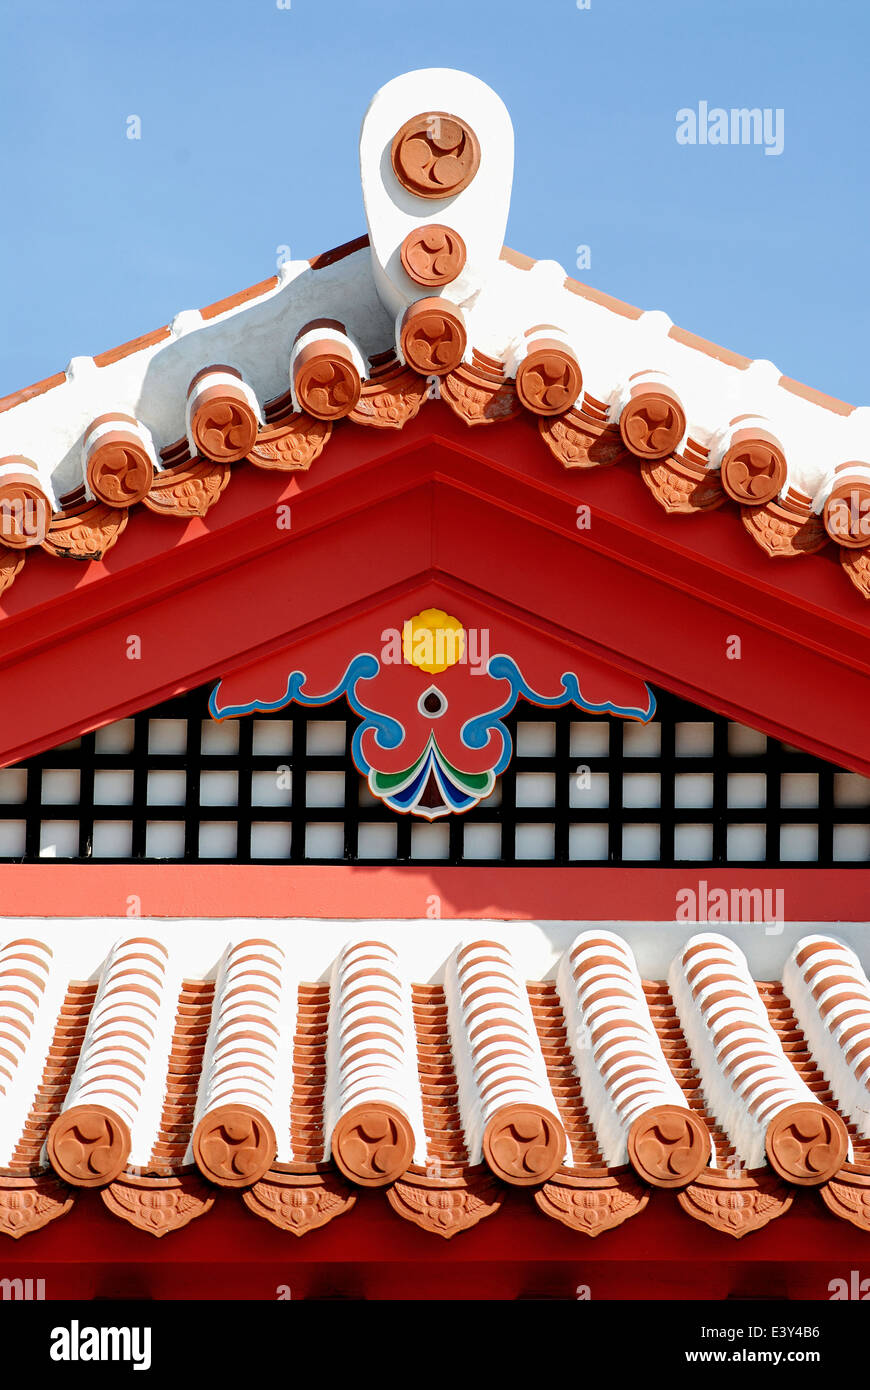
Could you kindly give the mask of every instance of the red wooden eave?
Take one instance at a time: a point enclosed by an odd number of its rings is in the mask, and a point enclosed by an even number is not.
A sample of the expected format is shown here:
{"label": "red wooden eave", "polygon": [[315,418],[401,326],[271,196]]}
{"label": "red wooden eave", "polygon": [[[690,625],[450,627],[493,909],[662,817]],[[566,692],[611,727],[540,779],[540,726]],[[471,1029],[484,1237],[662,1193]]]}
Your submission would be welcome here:
{"label": "red wooden eave", "polygon": [[508,1192],[499,1213],[447,1241],[424,1232],[389,1211],[381,1193],[360,1191],[355,1209],[298,1241],[247,1211],[237,1194],[219,1191],[213,1211],[161,1240],[119,1221],[106,1210],[98,1192],[80,1192],[71,1213],[12,1246],[4,1242],[3,1278],[45,1279],[45,1298],[274,1299],[287,1287],[292,1298],[321,1297],[508,1299],[526,1296],[576,1298],[578,1286],[586,1286],[592,1299],[722,1299],[730,1296],[827,1299],[829,1282],[863,1266],[867,1234],[831,1217],[815,1191],[798,1192],[790,1213],[740,1241],[711,1230],[674,1207],[673,1194],[654,1191],[647,1209],[622,1226],[592,1240],[540,1214],[524,1192]]}
{"label": "red wooden eave", "polygon": [[[497,611],[555,635],[648,681],[855,771],[870,775],[868,606],[844,581],[835,555],[773,561],[752,542],[732,507],[694,517],[668,516],[657,506],[631,462],[593,471],[560,470],[528,419],[470,430],[440,404],[432,403],[398,435],[344,424],[309,473],[286,475],[237,466],[227,492],[207,518],[186,524],[144,512],[134,516],[120,546],[80,571],[41,553],[32,555],[23,578],[5,595],[0,610],[0,763],[8,764],[249,664],[315,630],[332,627],[393,597],[403,618],[403,597],[435,578],[461,609],[463,596],[482,599]],[[577,507],[591,507],[591,529],[577,529]],[[291,529],[279,527],[277,507],[291,504]],[[129,636],[141,638],[141,658],[127,659]],[[729,659],[730,638],[740,637],[741,659]]]}

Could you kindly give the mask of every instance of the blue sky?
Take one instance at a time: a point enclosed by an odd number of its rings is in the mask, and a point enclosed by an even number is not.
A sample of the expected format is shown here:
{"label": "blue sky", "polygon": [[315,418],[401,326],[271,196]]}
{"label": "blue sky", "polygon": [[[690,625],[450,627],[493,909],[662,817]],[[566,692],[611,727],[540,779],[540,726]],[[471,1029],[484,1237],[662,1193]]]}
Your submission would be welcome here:
{"label": "blue sky", "polygon": [[[866,78],[870,6],[852,0],[591,0],[585,11],[569,0],[289,0],[167,0],[0,0],[0,395],[59,370],[75,355],[99,352],[272,274],[280,245],[305,258],[364,231],[357,165],[358,126],[371,94],[391,77],[413,68],[449,65],[474,72],[501,93],[517,133],[517,161],[507,243],[536,257],[555,257],[579,278],[642,307],[664,309],[680,325],[750,356],[771,358],[782,371],[856,404],[867,403],[868,185]],[[675,113],[703,101],[714,107],[783,108],[784,152],[768,157],[761,146],[680,146]],[[591,267],[575,272],[578,245],[590,246]],[[141,117],[142,139],[127,139],[127,117]]]}

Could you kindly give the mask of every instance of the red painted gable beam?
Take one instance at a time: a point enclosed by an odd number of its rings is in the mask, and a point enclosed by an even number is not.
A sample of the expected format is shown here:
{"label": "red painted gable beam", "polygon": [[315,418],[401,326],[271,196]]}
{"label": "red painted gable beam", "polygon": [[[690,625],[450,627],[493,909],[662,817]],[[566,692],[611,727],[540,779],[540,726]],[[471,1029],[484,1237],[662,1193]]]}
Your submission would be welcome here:
{"label": "red painted gable beam", "polygon": [[[135,866],[136,911],[144,918],[315,918],[362,920],[419,919],[437,896],[441,918],[532,921],[640,921],[652,924],[673,921],[686,889],[705,883],[708,903],[716,892],[742,889],[783,892],[788,922],[863,922],[866,918],[870,887],[870,868],[712,868],[686,865],[675,869],[618,867],[618,891],[612,866],[573,866],[327,865],[142,863]],[[37,864],[0,864],[0,899],[16,916],[86,918],[125,916],[130,908],[131,866],[100,863],[74,864],[48,859]]]}
{"label": "red painted gable beam", "polygon": [[[142,512],[104,562],[88,565],[70,589],[71,564],[38,553],[3,601],[0,646],[0,763],[9,763],[261,658],[318,626],[340,627],[347,615],[394,597],[401,618],[404,596],[437,579],[461,611],[462,595],[470,595],[641,677],[867,775],[870,771],[866,711],[870,706],[870,613],[831,555],[772,561],[750,540],[732,507],[694,518],[665,516],[630,463],[579,473],[559,469],[526,419],[472,431],[433,404],[394,438],[346,425],[308,474],[281,476],[240,465],[223,499],[207,518],[183,525]],[[291,530],[278,528],[276,508],[291,505]],[[577,506],[591,507],[591,529],[577,529]],[[127,638],[141,637],[141,659],[127,660]],[[728,660],[728,642],[740,636],[742,659]]]}
{"label": "red painted gable beam", "polygon": [[277,1299],[279,1287],[289,1288],[292,1299],[338,1293],[375,1298],[516,1298],[539,1290],[576,1298],[578,1286],[586,1286],[594,1302],[606,1298],[725,1298],[734,1293],[827,1300],[829,1282],[863,1266],[867,1235],[831,1215],[815,1192],[797,1192],[790,1212],[739,1241],[712,1230],[681,1212],[672,1193],[654,1192],[645,1211],[594,1241],[539,1213],[528,1192],[506,1192],[501,1211],[448,1241],[421,1231],[391,1212],[382,1193],[360,1191],[355,1209],[298,1240],[248,1212],[237,1195],[219,1191],[213,1211],[159,1241],[109,1214],[97,1192],[80,1192],[70,1214],[4,1249],[3,1277],[44,1279],[46,1298],[115,1297]]}

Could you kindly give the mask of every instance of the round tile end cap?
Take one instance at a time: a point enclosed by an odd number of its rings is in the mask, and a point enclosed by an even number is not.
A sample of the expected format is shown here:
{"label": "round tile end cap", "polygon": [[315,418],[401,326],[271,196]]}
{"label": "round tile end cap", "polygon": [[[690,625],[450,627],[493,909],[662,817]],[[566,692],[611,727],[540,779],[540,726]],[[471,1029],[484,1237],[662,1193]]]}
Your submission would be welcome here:
{"label": "round tile end cap", "polygon": [[566,1135],[560,1120],[550,1110],[532,1103],[517,1102],[500,1108],[489,1120],[483,1136],[483,1150],[486,1161],[493,1173],[507,1183],[518,1186],[530,1186],[543,1183],[553,1176],[562,1165],[566,1150]]}
{"label": "round tile end cap", "polygon": [[707,1166],[711,1156],[711,1143],[708,1131],[700,1118],[687,1108],[675,1105],[660,1105],[637,1117],[630,1127],[627,1142],[629,1159],[636,1172],[652,1186],[668,1189],[682,1188],[693,1182]]}
{"label": "round tile end cap", "polygon": [[686,418],[684,410],[676,397],[665,391],[645,390],[630,398],[621,412],[619,423],[620,434],[627,449],[644,460],[656,460],[666,458],[677,449],[686,432]]}
{"label": "round tile end cap", "polygon": [[431,223],[411,230],[404,239],[400,248],[400,258],[403,269],[413,282],[425,288],[440,287],[450,283],[458,277],[465,266],[467,253],[464,240],[458,232],[448,226],[438,223]]}
{"label": "round tile end cap", "polygon": [[785,484],[787,475],[786,459],[780,446],[771,438],[758,434],[751,437],[734,441],[721,460],[721,476],[724,489],[732,499],[742,505],[757,506],[773,501],[778,495]]}
{"label": "round tile end cap", "polygon": [[417,114],[402,125],[393,138],[390,151],[392,169],[399,183],[411,194],[426,199],[443,199],[455,196],[469,185],[478,171],[481,153],[478,139],[470,125],[459,117],[443,111],[430,111]]}
{"label": "round tile end cap", "polygon": [[400,347],[406,362],[415,370],[425,376],[440,376],[455,370],[462,362],[467,343],[465,324],[461,311],[447,300],[439,297],[427,297],[410,304],[403,317],[400,330]]}
{"label": "round tile end cap", "polygon": [[154,473],[153,464],[144,445],[133,437],[129,437],[119,430],[102,438],[88,457],[87,480],[91,491],[97,499],[112,508],[125,509],[143,500],[151,489]]}
{"label": "round tile end cap", "polygon": [[846,1160],[849,1146],[848,1132],[841,1117],[827,1106],[807,1101],[786,1106],[768,1124],[765,1140],[765,1149],[771,1165],[786,1181],[801,1186],[817,1186],[835,1176]]}
{"label": "round tile end cap", "polygon": [[229,384],[206,387],[197,398],[190,420],[191,434],[198,453],[214,463],[230,463],[239,461],[249,453],[256,441],[259,429],[257,414],[242,388],[235,388]]}
{"label": "round tile end cap", "polygon": [[357,1105],[341,1115],[334,1128],[331,1139],[332,1156],[339,1169],[352,1183],[367,1187],[382,1187],[395,1180],[407,1171],[413,1159],[415,1144],[413,1129],[407,1117],[398,1107],[381,1102]]}
{"label": "round tile end cap", "polygon": [[335,340],[322,339],[310,342],[299,353],[295,360],[293,369],[295,394],[300,407],[315,418],[326,421],[341,419],[349,414],[358,404],[362,389],[362,382],[349,348]]}
{"label": "round tile end cap", "polygon": [[276,1135],[270,1121],[255,1108],[241,1104],[228,1104],[206,1112],[199,1121],[193,1136],[193,1155],[199,1170],[211,1181],[221,1186],[239,1188],[250,1186],[265,1175],[275,1158],[277,1151]]}
{"label": "round tile end cap", "polygon": [[567,348],[557,342],[539,341],[519,365],[516,378],[517,393],[524,406],[535,414],[542,416],[551,416],[564,413],[575,403],[582,389],[582,373],[577,360]]}
{"label": "round tile end cap", "polygon": [[75,1186],[90,1188],[104,1186],[119,1176],[124,1170],[131,1147],[131,1137],[128,1125],[113,1111],[101,1104],[71,1106],[59,1115],[52,1125],[47,1140],[47,1153],[53,1168],[64,1180]]}
{"label": "round tile end cap", "polygon": [[[823,513],[823,523],[828,535],[836,542],[847,549],[862,549],[870,544],[870,480],[865,476],[853,476],[848,474],[836,482],[825,503]],[[867,465],[858,464],[861,469]]]}
{"label": "round tile end cap", "polygon": [[13,550],[24,550],[41,544],[47,535],[52,519],[52,505],[40,482],[36,463],[22,456],[8,456],[0,459],[3,468],[0,477],[0,543]]}

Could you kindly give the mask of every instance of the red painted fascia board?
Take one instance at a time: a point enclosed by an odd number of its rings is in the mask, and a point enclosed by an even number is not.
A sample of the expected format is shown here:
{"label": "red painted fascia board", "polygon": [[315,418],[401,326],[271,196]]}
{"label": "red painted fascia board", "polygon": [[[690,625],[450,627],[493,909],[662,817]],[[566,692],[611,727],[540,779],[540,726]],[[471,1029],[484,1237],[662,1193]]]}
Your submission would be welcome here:
{"label": "red painted fascia board", "polygon": [[[763,1262],[769,1270],[788,1264],[805,1297],[828,1298],[827,1280],[861,1267],[867,1234],[832,1216],[816,1193],[798,1193],[788,1214],[739,1241],[691,1219],[679,1209],[674,1193],[653,1192],[646,1210],[600,1239],[589,1241],[537,1211],[530,1192],[505,1192],[502,1210],[453,1240],[443,1241],[394,1215],[381,1192],[360,1191],[354,1209],[299,1242],[248,1211],[237,1193],[217,1191],[214,1210],[159,1242],[108,1213],[97,1192],[80,1191],[70,1214],[21,1240],[4,1253],[5,1277],[46,1277],[48,1297],[94,1295],[90,1284],[105,1268],[104,1294],[124,1286],[125,1264],[138,1271],[145,1288],[165,1270],[182,1274],[157,1297],[220,1297],[213,1282],[196,1281],[197,1266],[232,1291],[226,1297],[275,1299],[277,1284],[295,1286],[294,1298],[303,1297],[314,1265],[328,1285],[330,1266],[358,1263],[362,1282],[373,1296],[414,1295],[423,1280],[470,1264],[488,1283],[501,1271],[508,1286],[502,1296],[515,1296],[529,1271],[551,1262],[565,1263],[573,1272],[573,1284],[592,1284],[594,1297],[641,1297],[672,1296],[670,1287],[684,1265],[684,1296],[724,1296],[740,1268]],[[393,1268],[404,1284],[394,1292],[376,1281],[389,1278]],[[446,1280],[441,1296],[451,1296]]]}
{"label": "red painted fascia board", "polygon": [[[128,603],[210,570],[204,551],[222,537],[227,550],[214,560],[214,568],[226,562],[231,551],[237,563],[265,548],[286,546],[287,536],[274,527],[274,510],[282,501],[297,506],[296,534],[328,524],[429,478],[442,483],[449,479],[495,506],[548,524],[587,547],[617,552],[626,566],[647,573],[666,573],[670,582],[698,593],[705,570],[715,570],[728,579],[734,593],[704,591],[706,600],[738,611],[758,610],[766,597],[795,606],[804,626],[816,616],[825,624],[815,636],[823,650],[837,647],[831,636],[842,628],[867,636],[870,624],[863,601],[855,594],[852,616],[815,603],[807,612],[807,594],[773,586],[768,577],[787,570],[792,579],[811,574],[817,583],[832,570],[841,601],[846,595],[838,568],[826,555],[792,563],[769,561],[749,539],[732,510],[691,518],[667,517],[659,510],[629,463],[577,477],[567,470],[552,476],[552,461],[523,420],[496,429],[502,445],[490,454],[469,448],[468,433],[446,437],[441,426],[463,429],[442,412],[438,432],[406,439],[414,421],[400,438],[372,450],[372,432],[347,426],[316,466],[317,472],[287,478],[241,467],[220,504],[209,517],[186,524],[138,512],[118,548],[99,563],[88,565],[74,591],[67,584],[74,563],[32,555],[25,579],[5,595],[0,663],[37,641],[41,615],[48,631],[69,631],[71,623],[87,622],[86,600],[113,578],[112,591],[123,578]],[[575,522],[578,501],[587,501],[594,507],[595,530],[578,535]],[[124,601],[113,591],[91,611],[94,618]],[[759,566],[760,574],[744,575],[747,556]],[[483,465],[470,476],[464,459]],[[24,626],[25,634],[16,638],[14,629]],[[31,602],[24,603],[26,583]]]}
{"label": "red painted fascia board", "polygon": [[[447,538],[439,553],[441,569],[478,588],[495,588],[505,602],[523,603],[529,612],[554,611],[567,626],[570,617],[582,630],[581,648],[592,649],[641,677],[832,761],[870,774],[870,739],[867,716],[870,682],[864,670],[828,654],[812,654],[788,631],[736,616],[706,602],[703,595],[671,589],[665,580],[650,576],[642,587],[626,571],[618,555],[586,551],[579,564],[569,544],[552,534],[533,562],[521,569],[514,558],[525,554],[528,528],[513,520],[500,526],[498,553],[469,553],[457,537]],[[743,654],[739,662],[728,658],[728,640],[740,636]],[[483,521],[484,511],[468,504],[465,521]]]}
{"label": "red painted fascia board", "polygon": [[83,918],[127,916],[132,894],[142,918],[328,918],[363,920],[423,918],[436,897],[442,919],[472,918],[512,921],[675,921],[678,892],[706,882],[708,898],[717,889],[757,889],[783,892],[787,920],[798,922],[864,922],[870,900],[870,869],[707,868],[701,865],[671,868],[414,866],[179,864],[68,864],[56,863],[0,865],[0,901],[8,916]]}
{"label": "red painted fascia board", "polygon": [[[88,565],[72,591],[68,581],[74,563],[34,554],[23,577],[0,604],[2,659],[28,647],[40,611],[47,605],[57,631],[69,630],[69,609],[82,608],[85,595],[112,577],[150,592],[156,584],[146,567],[153,561],[165,569],[170,553],[199,552],[187,571],[208,572],[201,552],[210,541],[232,531],[228,546],[240,560],[258,548],[285,545],[287,536],[270,525],[264,536],[262,525],[281,501],[303,508],[299,528],[328,524],[381,498],[385,486],[398,490],[422,479],[454,477],[461,486],[473,487],[463,459],[476,460],[487,471],[475,473],[476,491],[492,505],[510,508],[560,530],[587,545],[614,549],[614,534],[576,533],[576,504],[587,500],[594,508],[596,522],[621,532],[619,548],[624,564],[666,573],[673,582],[699,591],[703,572],[715,569],[737,587],[747,586],[742,604],[725,593],[709,593],[709,601],[756,609],[766,596],[803,610],[804,619],[817,614],[829,631],[844,628],[867,636],[870,620],[862,598],[843,587],[839,567],[828,554],[794,562],[769,560],[746,534],[733,508],[694,517],[668,517],[657,507],[630,462],[599,470],[560,470],[526,419],[472,432],[442,407],[429,405],[435,420],[412,421],[401,434],[386,440],[378,432],[345,425],[309,474],[282,475],[241,467],[215,510],[207,518],[186,524],[138,510],[118,547],[101,562]],[[836,583],[833,591],[809,602],[807,579],[819,590],[823,576]],[[389,483],[382,477],[391,461],[406,473]],[[17,618],[24,619],[28,632],[22,639],[13,637]],[[244,534],[246,521],[257,531],[254,545]],[[639,559],[635,549],[646,540],[648,553]],[[787,586],[774,582],[776,574],[793,581]],[[380,475],[366,482],[372,469]]]}
{"label": "red painted fascia board", "polygon": [[[417,568],[433,554],[415,539],[430,506],[450,508],[443,491],[427,485],[342,522],[339,536],[322,529],[296,537],[291,568],[283,550],[270,549],[241,566],[219,565],[203,583],[193,582],[131,613],[127,608],[87,630],[46,645],[0,675],[5,709],[13,711],[1,756],[10,763],[177,692],[242,667],[286,644],[312,624],[338,625],[349,604],[367,604],[387,591],[413,590],[429,572]],[[542,547],[539,527],[466,497],[465,520],[487,528],[491,544],[474,552],[446,527],[437,528],[437,571],[456,593],[499,594],[492,606],[523,612],[534,626],[549,625],[554,611],[562,633],[582,651],[591,651],[638,675],[858,771],[870,771],[865,732],[870,680],[856,669],[819,663],[808,681],[806,652],[786,637],[757,626],[740,628],[747,652],[741,663],[726,660],[726,640],[736,631],[733,616],[705,605],[701,598],[648,581],[640,604],[636,585],[616,557],[578,549],[572,540],[551,534]],[[124,644],[132,632],[141,638],[142,661],[127,661]],[[530,563],[521,569],[514,557],[526,555]],[[294,571],[305,576],[305,583],[293,584]]]}
{"label": "red painted fascia board", "polygon": [[[125,612],[69,642],[45,647],[3,678],[7,699],[17,711],[13,727],[17,745],[5,749],[8,762],[153,702],[169,694],[233,670],[287,643],[295,633],[322,622],[338,625],[349,604],[366,605],[388,590],[412,589],[426,576],[416,569],[422,557],[413,534],[428,494],[424,489],[407,499],[382,504],[375,516],[362,515],[342,526],[340,552],[352,582],[332,563],[330,536],[299,537],[295,557],[300,573],[321,575],[318,585],[289,586],[284,555],[271,551],[240,569],[221,568],[204,587],[195,583],[132,614]],[[830,719],[834,691],[816,682],[799,683],[806,656],[785,639],[760,629],[742,631],[748,650],[744,663],[725,663],[725,643],[735,629],[731,617],[706,608],[693,596],[683,596],[674,623],[655,626],[626,585],[625,572],[615,559],[591,555],[570,574],[575,554],[568,541],[550,542],[545,553],[523,573],[505,557],[532,552],[536,534],[514,518],[512,527],[500,527],[496,554],[445,556],[438,568],[443,573],[474,566],[471,586],[461,579],[447,581],[455,593],[501,591],[495,608],[523,608],[535,626],[534,607],[546,614],[558,589],[564,621],[573,609],[585,627],[585,634],[572,633],[566,620],[558,625],[581,648],[611,657],[617,665],[791,741],[801,742],[819,755],[863,769],[868,765],[835,740],[814,737],[813,726],[835,733],[862,732],[868,680],[857,671],[842,670],[836,689],[837,722]],[[143,663],[126,662],[123,645],[132,630],[142,638]],[[62,701],[67,718],[52,724],[46,714]],[[372,545],[383,557],[371,566]],[[495,518],[486,514],[493,535]],[[614,631],[622,646],[613,648]]]}
{"label": "red painted fascia board", "polygon": [[[258,616],[267,608],[272,636],[260,635],[260,651],[288,641],[303,622],[334,620],[345,607],[431,570],[526,611],[535,626],[550,618],[574,633],[579,648],[609,650],[620,666],[861,771],[870,770],[870,755],[859,712],[866,704],[864,645],[868,619],[859,597],[840,614],[769,582],[760,588],[737,567],[747,547],[755,564],[785,577],[817,574],[816,588],[835,580],[844,610],[849,585],[826,556],[777,563],[760,554],[730,509],[697,518],[665,517],[628,464],[577,476],[558,471],[528,421],[471,432],[437,406],[437,435],[413,421],[399,437],[385,441],[355,426],[341,430],[311,474],[286,477],[244,468],[210,517],[185,525],[144,513],[133,518],[122,543],[101,566],[89,566],[75,593],[51,593],[72,565],[38,555],[30,560],[41,601],[27,610],[13,588],[6,597],[7,619],[0,624],[0,708],[19,729],[31,708],[28,733],[0,750],[5,763],[253,660],[255,642],[216,643],[196,661],[191,642],[172,658],[152,621],[160,610],[166,633],[222,626],[227,612],[256,592]],[[729,680],[718,661],[698,657],[699,639],[723,645],[736,620],[750,625],[759,649],[751,654],[754,680]],[[112,695],[106,665],[115,659],[127,620],[147,627],[161,649]],[[88,678],[71,714],[62,650]],[[812,710],[800,701],[796,720],[775,715],[803,685],[815,692]],[[274,508],[288,500],[293,507],[293,532],[277,531]],[[578,498],[593,508],[593,532],[576,532]],[[300,613],[314,593],[320,610]],[[536,546],[539,555],[522,570],[516,556],[532,558]],[[649,646],[662,633],[667,639],[656,653]],[[686,542],[696,535],[701,548],[689,552]],[[198,612],[184,602],[196,593]]]}

